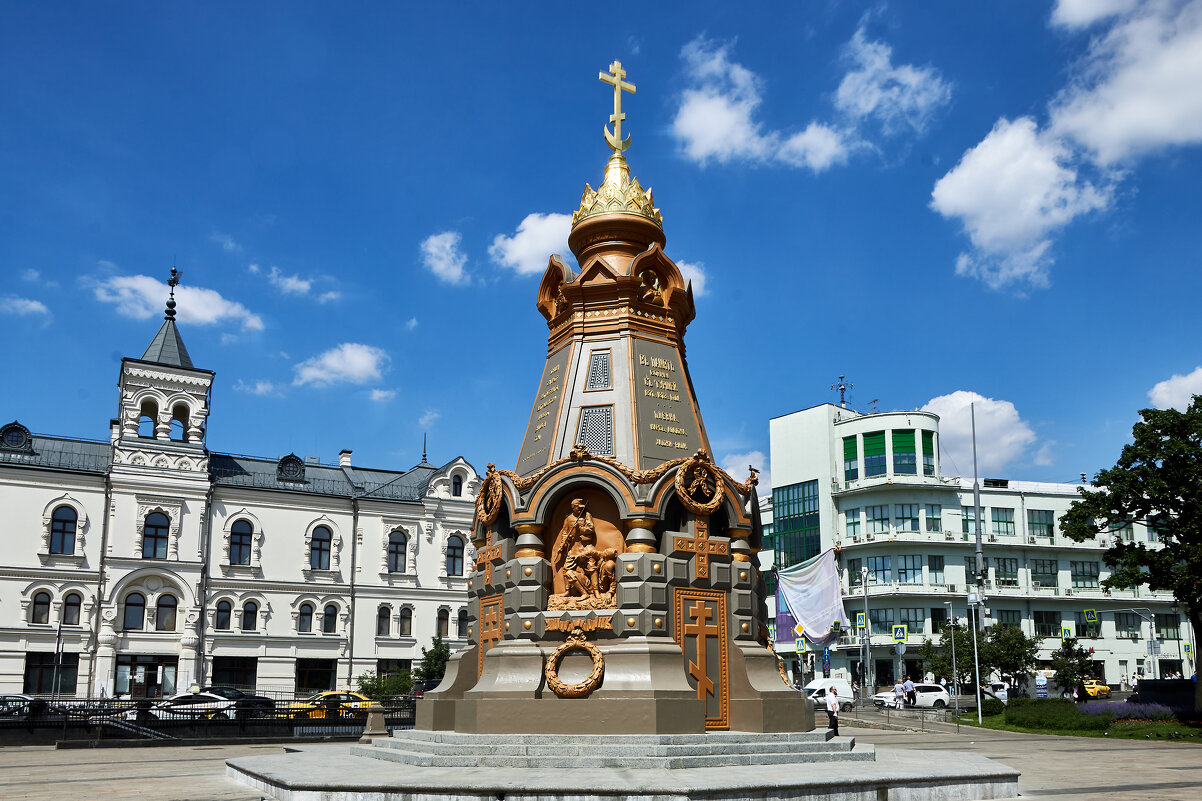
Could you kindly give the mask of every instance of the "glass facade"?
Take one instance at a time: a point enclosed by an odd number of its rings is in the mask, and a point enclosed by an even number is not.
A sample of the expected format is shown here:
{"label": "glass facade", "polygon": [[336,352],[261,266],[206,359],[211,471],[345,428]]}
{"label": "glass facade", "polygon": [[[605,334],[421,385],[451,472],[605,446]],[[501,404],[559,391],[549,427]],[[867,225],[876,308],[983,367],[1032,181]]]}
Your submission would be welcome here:
{"label": "glass facade", "polygon": [[994,507],[991,509],[992,521],[992,533],[998,536],[1015,536],[1015,531],[1014,508],[1007,508]]}
{"label": "glass facade", "polygon": [[844,454],[844,461],[845,481],[857,480],[858,476],[858,454],[856,436],[851,436],[843,438]]}
{"label": "glass facade", "polygon": [[1099,580],[1100,566],[1098,562],[1085,562],[1071,561],[1070,566],[1073,588],[1097,588],[1099,585]]}
{"label": "glass facade", "polygon": [[814,480],[777,488],[772,490],[775,564],[781,569],[818,555],[820,551],[820,522],[818,481]]}
{"label": "glass facade", "polygon": [[1003,557],[995,559],[995,579],[998,586],[1014,587],[1018,586],[1018,558]]}
{"label": "glass facade", "polygon": [[893,450],[894,473],[900,475],[915,475],[917,471],[915,436],[913,430],[893,430],[891,434]]}
{"label": "glass facade", "polygon": [[919,504],[897,504],[895,509],[897,530],[907,532],[916,532],[920,531],[919,524]]}
{"label": "glass facade", "polygon": [[935,476],[934,432],[923,430],[922,435],[923,465],[923,476]]}
{"label": "glass facade", "polygon": [[846,532],[849,537],[857,537],[860,533],[860,509],[848,509],[845,514],[845,522]]}
{"label": "glass facade", "polygon": [[890,520],[889,513],[889,507],[885,505],[866,507],[865,512],[867,529],[867,533],[873,535],[880,535],[888,533]]}
{"label": "glass facade", "polygon": [[901,608],[899,611],[899,623],[907,625],[907,635],[921,634],[925,634],[925,610],[922,608]]}
{"label": "glass facade", "polygon": [[866,558],[870,583],[875,583],[883,584],[891,582],[891,556],[870,556]]}
{"label": "glass facade", "polygon": [[871,631],[872,634],[891,634],[894,617],[894,610],[891,608],[879,608],[877,609],[869,609],[869,616]]}
{"label": "glass facade", "polygon": [[1032,509],[1027,512],[1028,529],[1032,536],[1053,537],[1054,515],[1053,510],[1040,510]]}
{"label": "glass facade", "polygon": [[1078,638],[1096,638],[1100,636],[1100,623],[1096,620],[1092,623],[1086,622],[1084,611],[1077,611],[1074,613],[1075,619],[1075,631]]}
{"label": "glass facade", "polygon": [[936,585],[946,583],[944,576],[944,567],[945,563],[943,555],[929,555],[927,559],[928,563],[929,584]]}
{"label": "glass facade", "polygon": [[1034,559],[1031,563],[1031,577],[1033,582],[1037,582],[1042,586],[1056,587],[1058,584],[1058,561],[1053,559]]}
{"label": "glass facade", "polygon": [[920,555],[899,555],[897,559],[897,580],[903,584],[922,584],[922,559]]}
{"label": "glass facade", "polygon": [[1061,618],[1059,612],[1049,611],[1034,611],[1033,613],[1035,636],[1042,637],[1054,637],[1059,638],[1061,634],[1060,628]]}
{"label": "glass facade", "polygon": [[926,515],[926,530],[929,532],[938,532],[942,530],[941,523],[941,504],[927,504],[925,509]]}

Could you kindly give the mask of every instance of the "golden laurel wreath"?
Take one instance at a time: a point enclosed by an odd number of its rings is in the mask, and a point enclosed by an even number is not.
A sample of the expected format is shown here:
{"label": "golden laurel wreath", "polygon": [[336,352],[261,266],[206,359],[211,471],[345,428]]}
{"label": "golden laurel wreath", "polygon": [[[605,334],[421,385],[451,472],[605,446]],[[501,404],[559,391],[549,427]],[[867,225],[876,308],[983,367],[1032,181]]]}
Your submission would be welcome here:
{"label": "golden laurel wreath", "polygon": [[[548,656],[544,672],[548,687],[560,698],[580,698],[587,697],[600,685],[604,671],[604,656],[597,647],[586,639],[583,630],[579,627],[575,627],[565,642],[560,645]],[[576,684],[569,685],[559,679],[558,672],[559,666],[564,656],[572,650],[581,650],[590,655],[593,665],[592,671],[584,680]]]}
{"label": "golden laurel wreath", "polygon": [[[688,511],[698,515],[709,515],[716,511],[724,497],[720,473],[710,460],[706,450],[700,450],[693,456],[688,458],[677,471],[674,483],[676,494]],[[693,496],[695,491],[702,496],[709,496],[707,500],[699,500]]]}
{"label": "golden laurel wreath", "polygon": [[495,471],[495,465],[490,462],[483,483],[476,498],[476,524],[487,526],[492,524],[497,517],[501,507],[502,487],[500,471]]}

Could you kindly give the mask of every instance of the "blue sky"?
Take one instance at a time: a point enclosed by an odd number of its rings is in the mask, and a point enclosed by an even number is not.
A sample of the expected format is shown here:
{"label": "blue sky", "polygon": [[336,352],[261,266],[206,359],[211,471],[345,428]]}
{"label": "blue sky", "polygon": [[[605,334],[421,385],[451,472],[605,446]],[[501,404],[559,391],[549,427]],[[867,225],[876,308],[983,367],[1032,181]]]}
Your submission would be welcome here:
{"label": "blue sky", "polygon": [[1202,3],[1113,0],[973,4],[947,1],[918,4],[787,3],[745,11],[730,3],[662,3],[584,10],[564,4],[208,3],[38,4],[0,1],[0,328],[6,359],[0,414],[38,432],[103,439],[115,410],[120,356],[139,356],[159,326],[170,266],[181,268],[180,329],[196,365],[216,371],[208,444],[214,450],[274,457],[291,452],[332,461],[348,447],[359,465],[404,468],[416,463],[427,431],[432,461],[514,464],[545,354],[546,327],[533,302],[549,253],[566,254],[567,220],[586,182],[598,183],[609,151],[601,136],[612,96],[596,75],[620,58],[638,92],[624,100],[629,164],[663,210],[668,253],[693,280],[699,313],[686,338],[693,379],[716,455],[740,474],[768,451],[768,418],[837,398],[830,387],[842,373],[853,383],[849,404],[861,410],[930,407],[944,415],[945,473],[968,473],[967,404],[976,397],[983,474],[1068,482],[1114,462],[1140,407],[1179,405],[1202,388],[1202,270]]}

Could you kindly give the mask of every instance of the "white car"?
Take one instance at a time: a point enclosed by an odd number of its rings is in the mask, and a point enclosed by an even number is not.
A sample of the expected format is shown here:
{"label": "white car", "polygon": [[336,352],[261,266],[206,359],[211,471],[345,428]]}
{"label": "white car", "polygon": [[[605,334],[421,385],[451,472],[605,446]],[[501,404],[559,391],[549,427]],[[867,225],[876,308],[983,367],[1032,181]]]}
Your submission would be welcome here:
{"label": "white car", "polygon": [[[950,695],[944,687],[934,684],[915,684],[915,708],[926,708],[943,709],[950,705]],[[874,705],[878,707],[894,707],[895,697],[893,690],[889,690],[874,695],[872,699]]]}
{"label": "white car", "polygon": [[[213,693],[205,692],[185,692],[161,700],[153,704],[146,712],[153,720],[226,720],[235,717],[236,702]],[[138,708],[126,708],[115,716],[120,719],[132,722],[138,722],[140,715]],[[99,721],[105,716],[95,716],[95,720]]]}

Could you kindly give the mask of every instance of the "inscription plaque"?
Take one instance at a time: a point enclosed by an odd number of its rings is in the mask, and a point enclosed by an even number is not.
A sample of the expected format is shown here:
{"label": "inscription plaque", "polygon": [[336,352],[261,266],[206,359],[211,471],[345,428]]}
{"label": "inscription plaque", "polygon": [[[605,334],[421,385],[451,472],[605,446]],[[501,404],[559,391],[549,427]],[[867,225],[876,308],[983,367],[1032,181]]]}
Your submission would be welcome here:
{"label": "inscription plaque", "polygon": [[549,356],[546,362],[515,471],[522,476],[529,475],[544,467],[550,462],[555,441],[564,384],[571,354],[571,346],[567,345]]}
{"label": "inscription plaque", "polygon": [[687,369],[676,347],[670,344],[632,337],[631,358],[631,373],[635,406],[640,469],[649,469],[666,461],[694,454],[700,448],[709,446],[694,411],[696,406]]}

